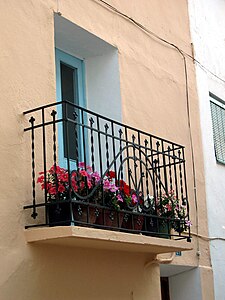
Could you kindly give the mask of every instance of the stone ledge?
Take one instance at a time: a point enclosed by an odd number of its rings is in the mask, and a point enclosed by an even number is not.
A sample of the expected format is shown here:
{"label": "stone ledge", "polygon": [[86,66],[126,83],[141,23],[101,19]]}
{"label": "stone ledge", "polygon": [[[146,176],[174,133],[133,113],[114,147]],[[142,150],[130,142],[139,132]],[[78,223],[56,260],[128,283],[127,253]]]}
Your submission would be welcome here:
{"label": "stone ledge", "polygon": [[150,237],[142,235],[125,233],[113,231],[74,226],[60,226],[56,227],[29,228],[25,230],[25,238],[28,243],[39,244],[49,244],[78,247],[111,250],[145,253],[152,253],[156,254],[192,250],[192,245],[185,240],[176,240]]}

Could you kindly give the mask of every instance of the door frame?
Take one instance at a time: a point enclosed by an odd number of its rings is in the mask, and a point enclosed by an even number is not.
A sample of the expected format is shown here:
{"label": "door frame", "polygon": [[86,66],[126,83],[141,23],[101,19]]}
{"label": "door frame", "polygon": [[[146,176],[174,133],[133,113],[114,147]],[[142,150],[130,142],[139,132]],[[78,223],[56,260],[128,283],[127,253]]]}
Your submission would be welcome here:
{"label": "door frame", "polygon": [[[85,86],[85,77],[84,62],[80,59],[62,51],[55,47],[55,53],[56,75],[56,101],[59,102],[67,99],[62,99],[61,80],[61,70],[60,65],[62,63],[68,66],[77,70],[77,75],[78,101],[77,105],[84,107],[86,107]],[[63,123],[59,122],[57,127],[58,129],[58,162],[59,166],[64,167],[68,167],[67,159],[64,152],[63,131]],[[58,119],[63,119],[62,112],[62,105],[57,105],[57,111]],[[76,164],[74,160],[70,160],[70,168],[72,169],[76,168]]]}

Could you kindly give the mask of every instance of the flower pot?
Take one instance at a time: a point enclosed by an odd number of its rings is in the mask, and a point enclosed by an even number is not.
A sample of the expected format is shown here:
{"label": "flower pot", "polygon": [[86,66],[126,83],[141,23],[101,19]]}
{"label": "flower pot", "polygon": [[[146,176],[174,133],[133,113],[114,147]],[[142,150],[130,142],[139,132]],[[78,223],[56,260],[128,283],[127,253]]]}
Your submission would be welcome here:
{"label": "flower pot", "polygon": [[170,239],[171,228],[171,224],[170,223],[168,224],[164,222],[160,222],[159,225],[159,237],[163,238]]}
{"label": "flower pot", "polygon": [[144,216],[140,215],[141,216],[135,215],[133,217],[134,226],[134,230],[141,231],[144,223]]}
{"label": "flower pot", "polygon": [[[137,231],[139,232],[142,231],[143,226],[144,222],[144,216],[142,215],[127,215],[129,214],[125,215],[124,220],[122,226],[124,228]],[[133,217],[133,222],[132,220]]]}
{"label": "flower pot", "polygon": [[96,208],[95,207],[79,204],[74,204],[73,202],[73,210],[74,220],[75,222],[79,222],[86,223],[86,225],[90,224],[94,224],[96,222],[97,212]]}
{"label": "flower pot", "polygon": [[96,223],[99,225],[103,225],[104,226],[116,228],[120,229],[121,228],[124,216],[124,213],[120,211],[120,212],[112,210],[107,210],[107,209],[103,211],[102,211],[98,218],[97,219]]}
{"label": "flower pot", "polygon": [[64,202],[66,203],[48,203],[50,204],[46,206],[48,218],[49,224],[49,226],[69,226],[71,225],[72,215],[71,217],[70,203],[68,202]]}

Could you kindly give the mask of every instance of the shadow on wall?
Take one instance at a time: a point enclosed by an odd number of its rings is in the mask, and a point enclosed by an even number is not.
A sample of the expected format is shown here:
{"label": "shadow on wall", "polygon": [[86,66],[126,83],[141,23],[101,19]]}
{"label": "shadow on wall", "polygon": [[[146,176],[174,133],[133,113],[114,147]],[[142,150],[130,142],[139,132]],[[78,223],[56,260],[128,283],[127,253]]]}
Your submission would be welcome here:
{"label": "shadow on wall", "polygon": [[[112,251],[104,251],[92,249],[71,248],[67,248],[63,246],[45,245],[30,245],[29,248],[30,255],[28,260],[24,261],[12,274],[9,279],[1,289],[0,298],[5,300],[14,299],[15,294],[17,294],[17,300],[39,300],[52,299],[56,300],[83,299],[100,299],[104,300],[117,299],[130,300],[133,294],[133,299],[146,299],[145,297],[150,295],[154,289],[158,292],[157,288],[153,288],[159,280],[159,271],[156,265],[152,265],[150,269],[144,270],[144,266],[145,262],[151,260],[151,255],[146,255]],[[152,283],[150,277],[155,279]]]}

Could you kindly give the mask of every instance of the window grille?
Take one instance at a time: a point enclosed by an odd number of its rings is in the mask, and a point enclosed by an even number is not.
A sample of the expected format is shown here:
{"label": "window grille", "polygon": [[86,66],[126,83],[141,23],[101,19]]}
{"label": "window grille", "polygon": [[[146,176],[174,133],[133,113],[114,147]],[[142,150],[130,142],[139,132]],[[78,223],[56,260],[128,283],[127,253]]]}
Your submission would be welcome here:
{"label": "window grille", "polygon": [[217,97],[210,93],[210,102],[212,121],[213,133],[214,145],[216,160],[221,163],[225,164],[225,102]]}

